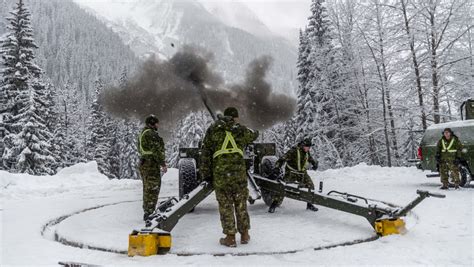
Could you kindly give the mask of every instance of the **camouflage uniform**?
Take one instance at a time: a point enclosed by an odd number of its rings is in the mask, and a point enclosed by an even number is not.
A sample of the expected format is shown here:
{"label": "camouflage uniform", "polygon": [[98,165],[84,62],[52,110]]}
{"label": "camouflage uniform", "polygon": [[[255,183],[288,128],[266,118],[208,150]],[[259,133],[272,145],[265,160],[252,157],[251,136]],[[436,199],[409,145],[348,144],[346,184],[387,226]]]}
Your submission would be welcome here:
{"label": "camouflage uniform", "polygon": [[160,168],[165,165],[165,151],[163,139],[161,138],[156,130],[147,126],[141,132],[139,136],[138,144],[141,160],[140,159],[139,169],[143,184],[143,201],[144,219],[154,212],[158,199],[161,183],[161,172]]}
{"label": "camouflage uniform", "polygon": [[439,170],[442,184],[446,187],[449,183],[449,172],[451,172],[451,176],[454,184],[458,186],[460,182],[458,165],[456,163],[456,159],[461,158],[462,145],[457,136],[452,134],[451,140],[447,140],[444,136],[438,141],[437,148],[437,156],[439,166]]}
{"label": "camouflage uniform", "polygon": [[[316,170],[318,166],[318,162],[312,158],[309,152],[304,152],[302,145],[297,145],[285,153],[276,163],[276,168],[280,169],[286,161],[285,174],[283,180],[288,183],[299,183],[299,187],[308,188],[314,191],[314,185],[310,177],[307,172],[308,164],[309,163],[311,164],[314,170]],[[273,198],[273,202],[281,203],[285,195],[278,195]]]}
{"label": "camouflage uniform", "polygon": [[[203,180],[212,180],[217,200],[219,204],[219,209],[221,222],[224,234],[229,235],[236,235],[236,230],[234,212],[237,220],[237,229],[241,233],[250,229],[250,222],[247,210],[247,201],[249,193],[247,187],[247,183],[246,166],[242,151],[244,147],[255,140],[258,136],[258,132],[254,132],[246,127],[237,123],[231,117],[223,117],[210,126],[207,131],[203,142],[200,173]],[[231,134],[235,142],[236,147],[240,152],[235,151],[228,153],[219,154],[227,139],[227,134]],[[225,149],[233,148],[232,142],[227,142]]]}

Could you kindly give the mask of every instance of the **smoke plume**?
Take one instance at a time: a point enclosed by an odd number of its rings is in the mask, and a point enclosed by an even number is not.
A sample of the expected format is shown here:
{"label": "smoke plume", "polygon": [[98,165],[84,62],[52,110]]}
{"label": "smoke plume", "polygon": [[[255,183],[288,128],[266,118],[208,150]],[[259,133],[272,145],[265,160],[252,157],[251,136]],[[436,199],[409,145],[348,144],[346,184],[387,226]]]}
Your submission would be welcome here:
{"label": "smoke plume", "polygon": [[226,85],[221,76],[210,69],[213,55],[190,47],[185,47],[174,55],[170,60],[160,60],[156,58],[151,58],[144,62],[137,73],[126,82],[118,87],[107,88],[101,95],[100,100],[107,112],[115,116],[125,118],[134,117],[142,119],[151,114],[155,114],[160,120],[160,128],[169,132],[173,131],[177,121],[183,118],[192,111],[206,110],[202,100],[204,97],[214,111],[223,111],[226,107],[231,106],[238,108],[240,120],[243,124],[255,129],[267,129],[278,122],[285,121],[292,116],[296,104],[294,99],[288,96],[275,93],[265,78],[273,59],[267,55],[256,59],[249,64],[243,84]]}

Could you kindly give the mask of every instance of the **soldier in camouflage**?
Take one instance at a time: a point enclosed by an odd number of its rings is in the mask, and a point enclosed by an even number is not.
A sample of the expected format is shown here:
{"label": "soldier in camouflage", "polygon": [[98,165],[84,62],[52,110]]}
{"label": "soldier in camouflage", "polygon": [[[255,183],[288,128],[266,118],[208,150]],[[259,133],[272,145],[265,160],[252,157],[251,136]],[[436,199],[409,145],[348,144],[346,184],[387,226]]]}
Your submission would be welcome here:
{"label": "soldier in camouflage", "polygon": [[[250,221],[247,209],[247,201],[249,194],[247,187],[246,165],[243,155],[243,149],[258,137],[258,133],[238,123],[238,112],[236,108],[230,107],[224,111],[224,116],[220,118],[208,128],[203,142],[200,172],[203,180],[210,180],[211,176],[219,208],[220,218],[223,231],[226,237],[220,239],[220,244],[225,246],[234,247],[236,246],[235,236],[238,231],[241,235],[241,244],[247,244],[250,239],[248,231],[250,228]],[[237,221],[237,230],[236,225],[235,221]]]}
{"label": "soldier in camouflage", "polygon": [[139,170],[143,185],[143,202],[144,220],[148,226],[151,223],[149,217],[155,210],[161,185],[161,171],[166,174],[167,168],[165,162],[165,149],[163,140],[157,132],[159,121],[157,117],[153,115],[149,115],[145,121],[146,125],[140,133],[138,139],[138,148],[140,157]]}
{"label": "soldier in camouflage", "polygon": [[455,188],[458,189],[460,183],[459,170],[458,165],[460,164],[461,160],[462,145],[460,141],[450,128],[446,128],[443,132],[443,137],[438,141],[436,158],[439,168],[441,179],[442,184],[441,189],[446,190],[449,186],[449,171],[451,174],[452,180]]}
{"label": "soldier in camouflage", "polygon": [[[281,177],[281,168],[284,163],[286,163],[285,168],[285,174],[282,180],[287,183],[298,183],[300,187],[314,190],[314,185],[310,177],[307,172],[308,164],[311,164],[313,170],[317,170],[318,166],[318,162],[312,158],[309,151],[312,145],[311,139],[304,139],[304,140],[284,154],[276,163],[276,167],[273,174],[274,177]],[[282,202],[284,195],[276,195],[273,200],[268,212],[274,213],[277,206]],[[318,208],[311,203],[307,203],[307,209],[313,211],[318,211]]]}

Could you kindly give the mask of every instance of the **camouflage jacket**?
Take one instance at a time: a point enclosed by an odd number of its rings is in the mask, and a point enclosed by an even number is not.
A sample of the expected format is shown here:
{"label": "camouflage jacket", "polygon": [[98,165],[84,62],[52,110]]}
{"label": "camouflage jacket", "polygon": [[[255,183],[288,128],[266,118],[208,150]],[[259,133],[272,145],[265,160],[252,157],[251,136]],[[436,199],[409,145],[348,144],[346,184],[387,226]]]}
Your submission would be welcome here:
{"label": "camouflage jacket", "polygon": [[158,132],[154,129],[149,127],[145,127],[140,133],[138,137],[138,148],[141,159],[148,160],[152,160],[156,162],[160,166],[165,165],[165,147],[163,139],[160,136]]}
{"label": "camouflage jacket", "polygon": [[[281,157],[277,160],[276,165],[277,168],[281,168],[281,167],[285,162],[287,163],[286,168],[296,171],[300,171],[302,172],[307,170],[308,168],[308,163],[312,164],[313,168],[313,169],[317,169],[318,165],[317,161],[313,159],[309,152],[304,152],[302,147],[300,146],[295,146],[289,150]],[[299,164],[298,163],[298,149],[300,153]],[[300,167],[298,170],[298,166]]]}
{"label": "camouflage jacket", "polygon": [[[449,141],[443,136],[438,142],[437,145],[437,154],[441,160],[447,161],[451,161],[455,159],[456,157],[461,158],[461,154],[463,146],[459,139],[456,135],[453,135]],[[451,146],[451,141],[453,142]],[[443,147],[443,143],[444,141],[444,145]]]}
{"label": "camouflage jacket", "polygon": [[[224,117],[213,123],[207,130],[202,146],[200,173],[202,180],[212,180],[215,188],[221,188],[237,184],[242,186],[247,184],[246,173],[246,168],[245,161],[242,154],[238,153],[226,153],[215,156],[216,152],[220,151],[226,139],[226,131],[231,133],[234,140],[238,148],[243,151],[246,146],[258,138],[258,132],[255,132],[227,117]],[[231,145],[229,141],[227,149]]]}

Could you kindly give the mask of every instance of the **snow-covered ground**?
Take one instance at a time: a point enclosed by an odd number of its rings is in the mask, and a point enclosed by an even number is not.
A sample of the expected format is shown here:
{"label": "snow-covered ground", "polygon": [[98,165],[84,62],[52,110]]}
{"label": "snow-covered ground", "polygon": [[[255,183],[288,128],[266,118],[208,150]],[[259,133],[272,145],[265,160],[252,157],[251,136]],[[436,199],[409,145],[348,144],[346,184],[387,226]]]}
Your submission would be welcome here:
{"label": "snow-covered ground", "polygon": [[[316,251],[312,248],[369,238],[375,234],[365,219],[338,211],[322,208],[316,213],[306,211],[304,203],[286,199],[282,207],[274,214],[268,214],[266,206],[261,201],[249,207],[252,226],[250,244],[233,249],[219,246],[217,241],[221,234],[216,202],[213,194],[197,207],[195,212],[184,217],[173,231],[173,246],[170,254],[148,257],[128,257],[122,254],[75,248],[53,241],[54,232],[70,241],[120,251],[126,251],[128,234],[133,228],[141,227],[141,181],[109,180],[97,172],[94,162],[71,167],[50,178],[0,172],[2,230],[1,239],[1,266],[20,265],[56,265],[60,261],[72,261],[111,266],[124,265],[148,266],[186,264],[207,265],[237,264],[242,265],[287,265],[291,264],[336,265],[473,265],[473,188],[467,188],[457,191],[447,190],[445,199],[425,199],[406,219],[409,231],[406,235],[388,236],[371,242]],[[362,165],[354,167],[311,173],[316,185],[324,180],[324,191],[335,190],[348,192],[400,205],[404,205],[416,197],[416,188],[438,192],[439,183],[437,179],[429,179],[420,171],[413,168],[386,168]],[[161,197],[177,195],[177,169],[171,169],[163,178]],[[51,228],[44,229],[46,225],[63,216],[74,214]],[[241,256],[229,255],[243,252],[257,255]],[[181,253],[199,254],[194,256],[177,256]],[[212,256],[211,253],[228,253],[224,256]]]}

